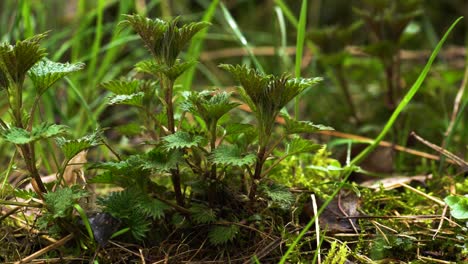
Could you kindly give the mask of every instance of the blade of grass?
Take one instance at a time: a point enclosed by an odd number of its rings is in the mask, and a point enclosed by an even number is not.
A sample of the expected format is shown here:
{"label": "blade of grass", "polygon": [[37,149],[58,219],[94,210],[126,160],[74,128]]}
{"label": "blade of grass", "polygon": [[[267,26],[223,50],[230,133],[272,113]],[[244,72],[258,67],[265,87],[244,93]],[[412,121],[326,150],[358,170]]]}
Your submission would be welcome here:
{"label": "blade of grass", "polygon": [[[97,74],[95,78],[95,84],[102,82],[104,76],[109,70],[113,65],[117,58],[121,49],[121,45],[112,45],[106,53],[99,66]],[[112,34],[111,40],[109,42],[108,46],[121,39],[125,38],[129,35],[129,31],[123,31],[119,32],[114,30]],[[131,4],[127,1],[119,1],[119,7],[118,14],[124,14],[128,13],[131,9]],[[118,20],[114,23],[113,28],[117,28],[116,27],[119,22]],[[100,52],[105,48],[101,47]]]}
{"label": "blade of grass", "polygon": [[275,4],[281,8],[286,17],[295,28],[298,28],[298,25],[299,23],[297,19],[287,5],[281,0],[274,0]]}
{"label": "blade of grass", "polygon": [[312,226],[317,218],[324,210],[345,184],[351,173],[354,166],[358,164],[377,147],[379,143],[385,136],[391,128],[399,115],[420,88],[430,69],[432,64],[440,50],[442,46],[452,30],[463,17],[460,17],[453,23],[436,46],[424,68],[415,82],[399,104],[389,119],[381,132],[371,144],[352,160],[343,174],[344,178],[338,187],[324,203],[318,211],[318,215],[311,219],[296,238],[281,259],[279,263],[284,264],[289,256],[295,248],[298,243],[306,233]]}
{"label": "blade of grass", "polygon": [[96,18],[96,24],[94,30],[95,34],[91,50],[92,57],[88,65],[88,80],[90,80],[90,86],[85,91],[85,98],[92,98],[96,91],[95,87],[97,82],[96,73],[97,63],[99,59],[100,61],[99,55],[99,51],[101,47],[101,43],[103,32],[103,15],[105,7],[105,0],[98,0],[96,9],[97,13]]}
{"label": "blade of grass", "polygon": [[[196,60],[199,58],[203,44],[205,38],[209,28],[205,28],[198,33],[196,35],[193,39],[188,49],[187,53],[187,57],[191,60]],[[191,87],[193,80],[196,68],[196,66],[191,66],[186,72],[183,77],[182,85],[184,89],[188,89]],[[211,3],[204,14],[201,22],[211,22],[212,20],[219,2],[219,0],[215,0],[211,2]]]}
{"label": "blade of grass", "polygon": [[[64,78],[69,85],[71,89],[76,95],[84,108],[87,114],[87,120],[92,124],[97,124],[97,118],[94,114],[86,100],[81,92],[71,80],[67,77]],[[87,124],[81,124],[83,126]]]}
{"label": "blade of grass", "polygon": [[74,204],[73,206],[75,209],[79,214],[86,229],[91,241],[94,243],[94,235],[88,218],[85,212],[82,207],[78,204]]}
{"label": "blade of grass", "polygon": [[9,177],[13,169],[14,163],[15,165],[15,160],[17,152],[16,148],[11,158],[6,171],[4,172],[5,176],[4,177],[1,181],[2,181],[2,183],[0,187],[0,195],[1,197],[5,197],[6,195],[7,194],[3,192],[5,191],[6,193],[7,189],[5,187]]}
{"label": "blade of grass", "polygon": [[221,3],[220,5],[227,22],[242,45],[247,51],[249,55],[256,67],[260,72],[264,73],[264,70],[262,66],[258,60],[255,56],[251,47],[247,41],[247,40],[240,30],[236,22],[228,10],[222,2]]}
{"label": "blade of grass", "polygon": [[[297,78],[301,77],[301,70],[303,51],[304,44],[305,40],[305,36],[307,17],[307,0],[303,0],[302,2],[300,14],[299,23],[297,29],[296,53],[295,62],[295,77]],[[299,96],[295,97],[294,111],[294,115],[297,120],[299,117]]]}
{"label": "blade of grass", "polygon": [[285,72],[290,67],[291,63],[289,56],[286,54],[287,44],[287,34],[286,25],[283,12],[277,5],[274,9],[274,10],[277,16],[280,34],[280,46],[278,51],[278,55],[281,59],[282,60],[281,67],[281,72]]}
{"label": "blade of grass", "polygon": [[20,5],[21,5],[21,15],[24,29],[24,33],[23,34],[25,38],[33,37],[34,33],[34,29],[33,22],[31,19],[32,16],[30,4],[32,2],[23,0]]}

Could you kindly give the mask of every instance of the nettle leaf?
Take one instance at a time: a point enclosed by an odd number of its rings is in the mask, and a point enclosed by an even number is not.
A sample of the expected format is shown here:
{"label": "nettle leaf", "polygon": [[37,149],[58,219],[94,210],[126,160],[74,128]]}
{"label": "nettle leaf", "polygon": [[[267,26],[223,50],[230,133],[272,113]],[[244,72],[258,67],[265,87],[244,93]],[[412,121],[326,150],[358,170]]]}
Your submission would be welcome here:
{"label": "nettle leaf", "polygon": [[169,151],[163,150],[162,148],[156,147],[145,155],[145,163],[141,166],[145,169],[149,169],[154,170],[158,172],[167,172],[175,168],[180,162],[184,161],[183,155],[179,150]]}
{"label": "nettle leaf", "polygon": [[287,156],[293,155],[301,153],[314,152],[322,148],[322,145],[314,143],[309,140],[304,139],[299,137],[295,137],[287,144],[286,153]]}
{"label": "nettle leaf", "polygon": [[111,184],[120,185],[120,181],[123,180],[122,177],[118,176],[114,174],[109,171],[106,171],[91,178],[86,181],[89,183],[94,183]]}
{"label": "nettle leaf", "polygon": [[143,104],[143,99],[145,95],[143,92],[137,92],[137,93],[125,95],[125,94],[109,96],[109,100],[108,104],[111,105],[115,105],[119,104],[137,106],[142,106]]}
{"label": "nettle leaf", "polygon": [[242,87],[243,92],[248,96],[253,104],[257,106],[261,102],[264,95],[264,91],[270,81],[274,77],[271,75],[266,75],[254,69],[248,67],[244,65],[238,65],[220,64],[219,67],[230,72],[240,83]]}
{"label": "nettle leaf", "polygon": [[158,77],[159,74],[163,74],[169,79],[173,81],[175,80],[188,69],[197,63],[196,61],[181,62],[178,58],[172,66],[168,66],[159,64],[153,60],[148,60],[142,61],[136,64],[136,71],[147,73]]}
{"label": "nettle leaf", "polygon": [[44,139],[53,137],[67,133],[66,132],[66,126],[46,123],[43,123],[39,125],[32,128],[31,132],[21,128],[15,127],[0,130],[0,136],[4,138],[5,140],[15,144],[27,144],[36,141],[40,139]]}
{"label": "nettle leaf", "polygon": [[240,167],[246,165],[250,165],[256,162],[256,156],[253,154],[243,154],[241,150],[238,146],[234,145],[221,145],[212,152],[210,159],[214,164],[223,165],[238,166]]}
{"label": "nettle leaf", "polygon": [[272,184],[270,185],[262,185],[260,186],[260,190],[269,198],[270,198],[273,203],[283,209],[289,209],[293,203],[294,203],[295,199],[293,195],[289,190],[288,188],[282,185],[276,184]]}
{"label": "nettle leaf", "polygon": [[159,200],[151,198],[152,197],[144,197],[144,199],[141,199],[139,203],[137,205],[141,210],[149,216],[156,220],[162,218],[164,215],[164,211],[170,209],[171,207]]}
{"label": "nettle leaf", "polygon": [[192,114],[200,116],[208,126],[212,123],[216,123],[220,118],[231,110],[239,105],[239,103],[233,102],[230,101],[230,93],[225,92],[211,91],[204,91],[200,92],[192,92],[187,94],[186,98],[181,107],[184,110],[192,113]]}
{"label": "nettle leaf", "polygon": [[113,80],[108,82],[101,84],[106,90],[108,90],[117,95],[131,95],[136,93],[140,91],[139,89],[140,81],[138,80]]}
{"label": "nettle leaf", "polygon": [[236,123],[228,123],[225,128],[227,136],[228,135],[235,135],[242,134],[255,135],[256,133],[255,128],[254,126],[250,124]]}
{"label": "nettle leaf", "polygon": [[137,14],[132,15],[124,15],[126,19],[118,24],[120,26],[131,26],[136,33],[140,36],[146,47],[154,56],[157,54],[156,48],[162,45],[160,43],[163,38],[163,36],[166,31],[168,27],[168,23],[165,21],[157,18],[153,20],[154,19],[147,18]]}
{"label": "nettle leaf", "polygon": [[210,243],[216,246],[217,245],[225,244],[228,242],[233,241],[239,232],[239,227],[236,225],[229,225],[227,226],[215,226],[209,231],[208,236]]}
{"label": "nettle leaf", "polygon": [[216,221],[216,214],[214,210],[213,209],[206,206],[205,205],[197,204],[198,205],[193,205],[190,209],[190,210],[192,214],[191,216],[193,221],[198,224],[206,224],[211,223]]}
{"label": "nettle leaf", "polygon": [[287,134],[311,133],[314,133],[318,131],[331,130],[335,130],[331,127],[313,123],[308,121],[298,121],[292,118],[290,118],[286,115],[282,115],[285,121],[285,125],[284,126]]}
{"label": "nettle leaf", "polygon": [[283,88],[281,86],[278,93],[281,95],[277,97],[275,96],[272,97],[273,100],[276,101],[280,108],[282,108],[294,98],[305,90],[317,84],[324,79],[320,77],[310,78],[295,78],[287,77],[286,83]]}
{"label": "nettle leaf", "polygon": [[38,94],[40,95],[44,93],[47,89],[60,79],[70,73],[78,71],[84,68],[84,63],[69,64],[71,63],[61,63],[53,62],[47,59],[43,59],[34,65],[28,72],[29,76],[32,80]]}
{"label": "nettle leaf", "polygon": [[61,137],[56,138],[56,142],[59,147],[64,153],[66,159],[70,160],[75,156],[82,151],[98,145],[102,144],[102,136],[101,131],[98,130],[93,133],[82,137],[77,139],[68,139]]}
{"label": "nettle leaf", "polygon": [[468,219],[468,197],[464,196],[456,196],[450,195],[452,196],[447,196],[444,200],[446,204],[450,207],[451,214],[454,218],[459,219]]}
{"label": "nettle leaf", "polygon": [[113,192],[105,197],[99,197],[97,203],[103,207],[103,212],[108,213],[121,221],[123,226],[130,228],[130,232],[135,239],[140,240],[144,239],[150,228],[151,221],[148,221],[147,217],[148,215],[138,206],[133,206],[144,202],[147,198],[144,196],[142,191],[135,188],[131,188],[120,192]]}
{"label": "nettle leaf", "polygon": [[201,136],[196,135],[192,135],[187,132],[183,131],[178,131],[173,134],[163,137],[162,139],[164,142],[163,147],[168,150],[175,149],[182,149],[189,148],[197,146],[206,140]]}
{"label": "nettle leaf", "polygon": [[78,202],[78,200],[86,196],[87,192],[75,186],[70,188],[70,187],[58,189],[54,192],[49,192],[44,195],[46,205],[49,210],[52,214],[54,218],[62,217],[66,217],[70,215],[70,214],[73,209],[73,205]]}
{"label": "nettle leaf", "polygon": [[45,49],[40,47],[40,42],[47,34],[39,34],[25,40],[19,41],[14,45],[10,45],[6,43],[0,45],[0,88],[8,88],[10,85],[10,81],[17,83],[23,83],[26,74],[31,68],[35,64],[47,55]]}
{"label": "nettle leaf", "polygon": [[195,22],[183,25],[182,27],[178,27],[177,25],[179,18],[177,17],[169,21],[165,21],[158,19],[153,19],[145,18],[139,15],[126,15],[126,20],[121,23],[123,25],[129,25],[139,34],[145,45],[150,51],[157,61],[160,61],[168,66],[172,66],[180,52],[196,33],[210,25],[208,22]]}
{"label": "nettle leaf", "polygon": [[194,22],[186,24],[181,27],[177,26],[180,17],[177,17],[168,22],[168,26],[167,30],[164,35],[159,47],[156,47],[156,57],[167,65],[172,66],[176,60],[179,54],[185,46],[189,43],[192,38],[196,33],[210,25],[209,23],[205,22]]}
{"label": "nettle leaf", "polygon": [[206,28],[211,25],[210,23],[206,22],[191,22],[193,23],[186,24],[182,26],[179,30],[179,36],[180,40],[178,41],[180,46],[179,45],[179,50],[182,50],[184,46],[188,44],[195,34],[202,30],[202,29]]}

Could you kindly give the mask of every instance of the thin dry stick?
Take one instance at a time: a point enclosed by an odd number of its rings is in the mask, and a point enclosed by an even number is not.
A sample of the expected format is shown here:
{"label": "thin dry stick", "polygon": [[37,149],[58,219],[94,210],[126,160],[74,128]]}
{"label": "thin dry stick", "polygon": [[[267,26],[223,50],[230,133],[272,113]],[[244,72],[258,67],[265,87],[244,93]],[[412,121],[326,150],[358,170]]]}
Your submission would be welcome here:
{"label": "thin dry stick", "polygon": [[142,249],[140,247],[139,250],[141,262],[142,264],[146,264],[145,258],[144,258]]}
{"label": "thin dry stick", "polygon": [[[349,217],[349,214],[342,208],[341,203],[341,193],[339,193],[338,196],[338,207],[341,212],[345,217]],[[348,220],[350,224],[357,235],[359,233],[357,229],[352,220],[353,219],[348,218]]]}
{"label": "thin dry stick", "polygon": [[[317,255],[317,260],[319,264],[321,263],[320,246],[320,230],[319,221],[315,221],[316,236],[317,250],[318,254]],[[311,194],[312,203],[314,215],[314,217],[318,218],[317,207],[316,198],[314,194]]]}
{"label": "thin dry stick", "polygon": [[382,236],[388,245],[389,243],[390,245],[390,243],[386,235],[385,234],[380,228],[377,222],[375,221],[371,221],[371,222],[376,228],[376,229]]}
{"label": "thin dry stick", "polygon": [[442,206],[444,206],[446,205],[445,202],[435,197],[429,195],[408,185],[404,183],[403,183],[400,185],[416,193],[433,201]]}
{"label": "thin dry stick", "polygon": [[121,245],[110,240],[108,242],[113,245],[119,248],[124,251],[129,253],[137,257],[140,257],[140,254],[137,253],[128,249]]}
{"label": "thin dry stick", "polygon": [[[200,58],[201,61],[208,61],[225,58],[247,56],[248,54],[247,49],[240,47],[242,48],[226,48],[210,51],[202,52]],[[466,49],[462,46],[454,46],[440,52],[440,58],[449,59],[453,61],[457,59],[463,60],[466,55]],[[420,51],[400,50],[399,56],[401,60],[418,60],[425,61],[429,57],[431,52],[427,50]],[[277,48],[270,46],[259,46],[251,48],[255,56],[273,56],[278,53]],[[359,47],[355,46],[348,46],[344,49],[354,57],[368,57],[370,56]],[[294,55],[296,52],[296,46],[289,46],[284,49],[284,55]],[[306,58],[311,56],[305,53]]]}
{"label": "thin dry stick", "polygon": [[457,165],[463,168],[464,168],[468,169],[468,163],[466,162],[462,159],[450,152],[426,140],[419,136],[413,131],[412,133],[411,131],[411,136],[415,137],[417,140],[429,147],[440,153],[450,159]]}
{"label": "thin dry stick", "polygon": [[437,229],[435,233],[432,238],[434,240],[440,231],[443,225],[443,224],[445,217],[447,211],[448,205],[446,205],[443,210],[439,224]]}
{"label": "thin dry stick", "polygon": [[463,79],[454,101],[453,111],[452,113],[450,122],[448,127],[444,135],[445,135],[441,145],[443,149],[444,147],[445,149],[447,141],[446,143],[447,136],[451,134],[459,109],[462,97],[463,97],[464,91],[468,81],[468,65],[466,68],[465,66],[465,71]]}
{"label": "thin dry stick", "polygon": [[37,251],[29,256],[24,258],[19,261],[15,262],[15,264],[27,263],[30,262],[44,254],[50,251],[63,245],[74,237],[74,235],[72,234],[70,234],[65,237],[59,240],[55,243],[48,246],[38,251]]}

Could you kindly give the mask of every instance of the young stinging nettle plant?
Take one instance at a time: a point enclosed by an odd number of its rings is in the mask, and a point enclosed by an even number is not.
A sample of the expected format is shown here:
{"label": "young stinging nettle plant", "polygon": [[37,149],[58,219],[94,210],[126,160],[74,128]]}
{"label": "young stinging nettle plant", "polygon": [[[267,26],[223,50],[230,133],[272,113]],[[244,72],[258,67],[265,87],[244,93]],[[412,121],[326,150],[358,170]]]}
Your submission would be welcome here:
{"label": "young stinging nettle plant", "polygon": [[[78,186],[71,187],[66,183],[64,178],[65,170],[73,158],[79,153],[91,147],[101,144],[102,140],[99,131],[79,139],[68,139],[62,136],[67,134],[67,126],[45,122],[38,123],[38,117],[37,113],[40,104],[41,98],[48,89],[68,74],[81,70],[85,65],[81,63],[74,64],[53,62],[47,59],[45,49],[40,47],[40,41],[46,37],[46,33],[36,35],[30,38],[17,42],[13,45],[6,43],[0,44],[0,89],[7,95],[8,111],[9,117],[0,120],[0,137],[7,142],[13,143],[22,158],[34,192],[25,192],[15,188],[13,195],[23,199],[40,198],[44,203],[45,210],[38,222],[39,227],[54,232],[50,229],[50,223],[57,227],[55,231],[66,230],[70,231],[75,228],[70,225],[70,221],[73,217],[74,208],[79,211],[82,217],[86,217],[78,201],[88,194]],[[36,149],[40,141],[44,141],[55,138],[57,144],[63,152],[64,161],[58,167],[57,179],[52,187],[48,187],[43,183],[38,165]],[[7,191],[13,188],[3,188],[8,185],[4,181],[1,188],[2,192],[2,198],[12,195]],[[25,203],[25,206],[41,207],[40,204]],[[9,201],[0,200],[0,204],[9,204]],[[31,82],[33,87],[29,87],[26,76]],[[14,167],[11,162],[9,168]],[[6,173],[8,178],[10,169]]]}
{"label": "young stinging nettle plant", "polygon": [[[214,224],[208,235],[212,244],[221,244],[233,239],[238,230],[238,225],[222,224],[228,221],[235,222],[240,216],[227,209],[231,204],[247,202],[244,207],[249,214],[258,210],[260,201],[267,201],[292,204],[293,197],[286,188],[268,184],[264,181],[272,169],[288,156],[319,150],[321,146],[301,138],[297,134],[315,132],[332,128],[303,121],[297,121],[284,114],[285,124],[280,126],[275,122],[283,108],[303,91],[319,82],[321,78],[293,78],[287,74],[279,76],[268,75],[245,66],[221,64],[221,68],[231,73],[241,84],[237,93],[242,102],[249,106],[256,120],[256,124],[227,122],[227,115],[241,103],[231,100],[231,93],[217,90],[205,91],[190,91],[190,87],[177,87],[176,80],[188,69],[194,66],[195,61],[183,61],[177,57],[196,33],[208,27],[209,23],[199,22],[180,25],[178,18],[168,21],[146,18],[139,15],[127,15],[121,26],[129,26],[138,34],[151,55],[151,59],[137,63],[135,69],[152,77],[151,81],[134,78],[115,80],[102,84],[111,94],[109,101],[111,105],[121,104],[135,107],[140,117],[142,130],[151,139],[146,143],[151,147],[148,153],[131,155],[121,160],[96,164],[91,167],[101,170],[90,182],[117,184],[125,189],[121,192],[112,193],[107,197],[99,199],[104,211],[121,220],[129,229],[135,238],[142,239],[149,228],[148,217],[161,220],[171,207],[177,214],[172,216],[173,224],[180,224],[173,219],[181,219],[187,216],[196,224]],[[128,208],[128,204],[136,204],[134,208]],[[165,181],[169,176],[170,182]]]}

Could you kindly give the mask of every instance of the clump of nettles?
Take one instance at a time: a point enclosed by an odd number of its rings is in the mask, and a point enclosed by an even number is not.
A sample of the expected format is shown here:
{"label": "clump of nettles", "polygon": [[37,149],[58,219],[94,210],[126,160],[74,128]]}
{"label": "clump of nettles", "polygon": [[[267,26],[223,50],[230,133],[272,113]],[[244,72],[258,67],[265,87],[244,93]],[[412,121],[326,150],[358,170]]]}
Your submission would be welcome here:
{"label": "clump of nettles", "polygon": [[[51,234],[58,234],[64,231],[73,232],[77,229],[73,224],[76,211],[85,220],[86,216],[80,205],[80,200],[88,195],[80,186],[69,186],[64,179],[65,170],[73,158],[82,151],[102,143],[100,131],[96,131],[90,135],[77,139],[71,139],[66,136],[68,131],[66,126],[45,121],[38,118],[37,111],[43,95],[55,84],[69,74],[79,71],[85,66],[81,63],[74,64],[53,62],[46,58],[46,50],[40,46],[41,40],[45,38],[47,34],[39,34],[30,38],[17,42],[13,45],[6,43],[0,44],[0,90],[5,91],[10,115],[8,120],[0,120],[0,138],[14,145],[11,151],[18,150],[23,163],[18,162],[18,167],[24,164],[34,192],[23,191],[12,187],[6,189],[15,191],[11,194],[3,193],[3,195],[13,195],[17,198],[28,200],[39,198],[43,203],[34,206],[44,208],[40,217],[37,221],[39,228],[46,230]],[[47,186],[42,182],[37,161],[37,148],[42,146],[38,142],[55,138],[57,146],[63,151],[63,159],[57,174],[57,180],[53,182],[51,186]],[[29,76],[32,86],[28,88],[26,80]],[[87,233],[92,237],[90,228]]]}
{"label": "clump of nettles", "polygon": [[318,151],[322,147],[297,135],[303,133],[311,133],[332,128],[305,121],[297,121],[284,114],[285,125],[276,122],[281,110],[297,96],[320,81],[320,78],[294,78],[287,74],[276,76],[263,73],[245,66],[224,64],[220,66],[231,74],[241,84],[236,94],[240,96],[241,102],[249,106],[255,119],[255,123],[236,123],[225,117],[241,103],[232,100],[232,94],[221,90],[193,91],[188,87],[174,90],[174,83],[186,70],[195,65],[195,61],[181,61],[179,54],[197,32],[204,30],[210,24],[202,22],[179,25],[179,18],[168,21],[147,18],[137,15],[127,15],[121,26],[129,26],[138,34],[151,55],[150,59],[135,64],[135,70],[150,76],[148,80],[130,78],[111,81],[101,85],[110,92],[109,105],[123,104],[135,107],[140,118],[137,124],[144,135],[150,138],[148,142],[149,151],[93,165],[99,172],[90,182],[113,184],[125,188],[120,192],[115,192],[98,200],[104,211],[121,220],[134,239],[141,240],[147,236],[153,225],[164,222],[155,231],[162,237],[175,228],[198,227],[197,233],[204,232],[211,244],[220,245],[233,241],[241,232],[237,222],[271,205],[286,211],[295,199],[286,186],[265,181],[270,172],[283,160],[293,155]]}

